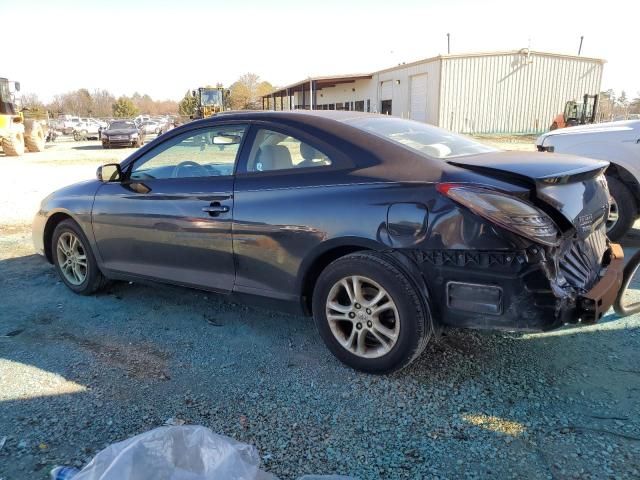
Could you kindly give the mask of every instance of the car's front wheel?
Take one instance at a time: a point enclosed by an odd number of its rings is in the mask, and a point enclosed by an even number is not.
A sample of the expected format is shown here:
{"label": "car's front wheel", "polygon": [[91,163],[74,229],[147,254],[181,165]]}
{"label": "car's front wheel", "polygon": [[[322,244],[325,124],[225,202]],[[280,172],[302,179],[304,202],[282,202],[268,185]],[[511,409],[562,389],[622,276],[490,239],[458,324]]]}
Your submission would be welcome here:
{"label": "car's front wheel", "polygon": [[609,215],[606,224],[608,238],[616,242],[623,237],[629,230],[635,221],[636,215],[636,202],[628,188],[617,177],[607,176],[607,181],[611,198]]}
{"label": "car's front wheel", "polygon": [[99,269],[86,237],[77,223],[70,219],[61,222],[56,226],[52,239],[51,251],[55,267],[60,277],[67,287],[76,293],[83,295],[90,295],[106,285],[106,280]]}
{"label": "car's front wheel", "polygon": [[412,280],[391,259],[374,252],[362,252],[341,257],[327,266],[318,279],[313,296],[313,315],[318,330],[326,345],[339,360],[355,369],[371,373],[387,373],[401,369],[411,363],[423,351],[432,332],[431,318]]}

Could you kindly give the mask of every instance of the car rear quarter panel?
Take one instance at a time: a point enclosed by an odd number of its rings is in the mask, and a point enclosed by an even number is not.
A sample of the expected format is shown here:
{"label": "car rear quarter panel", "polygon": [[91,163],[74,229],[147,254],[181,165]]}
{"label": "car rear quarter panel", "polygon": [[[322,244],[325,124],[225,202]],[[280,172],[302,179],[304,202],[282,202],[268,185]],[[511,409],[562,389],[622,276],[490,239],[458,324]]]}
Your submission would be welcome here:
{"label": "car rear quarter panel", "polygon": [[290,175],[290,186],[285,186],[280,178],[272,189],[260,176],[238,176],[235,189],[233,237],[233,247],[236,263],[236,291],[263,295],[279,299],[296,301],[302,294],[305,274],[317,259],[332,248],[349,247],[378,250],[453,249],[509,249],[514,247],[511,235],[498,232],[494,228],[466,210],[462,210],[436,192],[434,183],[426,182],[396,182],[368,181],[356,176],[357,181],[350,183],[350,175],[321,175],[317,172]]}

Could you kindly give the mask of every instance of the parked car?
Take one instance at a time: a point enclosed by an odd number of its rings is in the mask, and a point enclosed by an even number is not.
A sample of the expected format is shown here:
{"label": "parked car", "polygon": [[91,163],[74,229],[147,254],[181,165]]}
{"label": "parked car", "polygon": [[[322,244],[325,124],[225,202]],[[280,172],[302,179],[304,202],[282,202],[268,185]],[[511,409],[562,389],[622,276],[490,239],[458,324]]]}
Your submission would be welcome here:
{"label": "parked car", "polygon": [[101,128],[105,129],[108,127],[108,123],[102,120],[96,119],[91,117],[85,118],[81,117],[79,122],[96,124]]}
{"label": "parked car", "polygon": [[101,126],[96,122],[91,121],[87,119],[87,121],[81,121],[73,126],[73,136],[74,140],[78,141],[85,140],[92,138],[97,139],[101,137]]}
{"label": "parked car", "polygon": [[139,147],[144,144],[145,134],[144,130],[136,125],[133,121],[127,120],[118,120],[110,123],[107,129],[103,130],[101,133],[101,139],[103,147],[107,149],[113,147],[125,147],[129,146],[134,147]]}
{"label": "parked car", "polygon": [[625,235],[640,216],[640,120],[631,120],[572,127],[543,134],[536,141],[538,151],[574,154],[597,159],[607,160],[610,164],[605,173],[612,199],[607,225],[608,237],[617,241]]}
{"label": "parked car", "polygon": [[141,127],[144,130],[145,134],[158,134],[160,131],[161,125],[158,123],[154,121],[148,120],[150,121],[146,121],[142,122]]}
{"label": "parked car", "polygon": [[414,361],[441,326],[492,328],[504,330],[548,330],[570,322],[595,323],[611,305],[622,281],[622,248],[608,241],[605,231],[609,197],[603,174],[609,163],[573,156],[550,154],[549,162],[541,162],[538,153],[501,151],[427,124],[380,115],[341,111],[303,112],[233,112],[185,124],[150,142],[120,163],[101,166],[95,180],[70,186],[47,196],[33,222],[35,248],[53,263],[63,282],[73,291],[87,296],[104,286],[107,279],[152,280],[224,293],[313,316],[322,339],[337,358],[359,370],[381,373],[396,370]]}
{"label": "parked car", "polygon": [[60,131],[64,134],[67,135],[72,133],[76,125],[80,122],[80,118],[76,116],[62,114],[58,116],[56,126],[56,130]]}

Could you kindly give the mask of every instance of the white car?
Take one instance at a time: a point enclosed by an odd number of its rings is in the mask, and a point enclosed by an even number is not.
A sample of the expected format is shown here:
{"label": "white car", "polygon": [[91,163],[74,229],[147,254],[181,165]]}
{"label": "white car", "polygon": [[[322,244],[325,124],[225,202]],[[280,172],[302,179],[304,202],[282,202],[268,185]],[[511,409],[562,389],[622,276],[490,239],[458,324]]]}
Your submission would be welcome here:
{"label": "white car", "polygon": [[610,165],[605,172],[612,199],[607,227],[609,237],[613,240],[618,240],[626,234],[640,214],[640,120],[622,121],[578,126],[550,131],[538,137],[536,143],[538,151],[572,154],[609,161]]}
{"label": "white car", "polygon": [[73,137],[75,141],[85,140],[91,138],[95,138],[99,139],[101,126],[100,124],[94,121],[81,121],[74,125],[73,132]]}
{"label": "white car", "polygon": [[145,134],[155,134],[159,133],[161,126],[160,124],[154,121],[143,121],[141,125],[141,126],[144,130]]}

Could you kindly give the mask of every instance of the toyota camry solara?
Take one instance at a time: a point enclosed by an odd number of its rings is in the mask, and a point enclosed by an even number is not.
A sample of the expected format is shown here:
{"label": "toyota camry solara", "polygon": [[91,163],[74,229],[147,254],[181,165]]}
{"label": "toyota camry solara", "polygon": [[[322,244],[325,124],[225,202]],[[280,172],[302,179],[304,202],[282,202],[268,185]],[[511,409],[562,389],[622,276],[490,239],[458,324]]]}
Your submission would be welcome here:
{"label": "toyota camry solara", "polygon": [[610,201],[603,172],[608,162],[551,154],[503,152],[429,125],[386,116],[348,112],[230,112],[182,126],[148,144],[120,163],[99,168],[96,179],[62,189],[45,198],[34,221],[34,244],[56,268],[63,282],[77,294],[93,294],[109,279],[157,281],[223,293],[312,315],[323,340],[334,355],[349,366],[368,372],[389,372],[406,366],[420,354],[429,340],[444,326],[543,331],[568,323],[597,321],[610,306],[621,284],[621,247],[609,242],[604,231]]}

